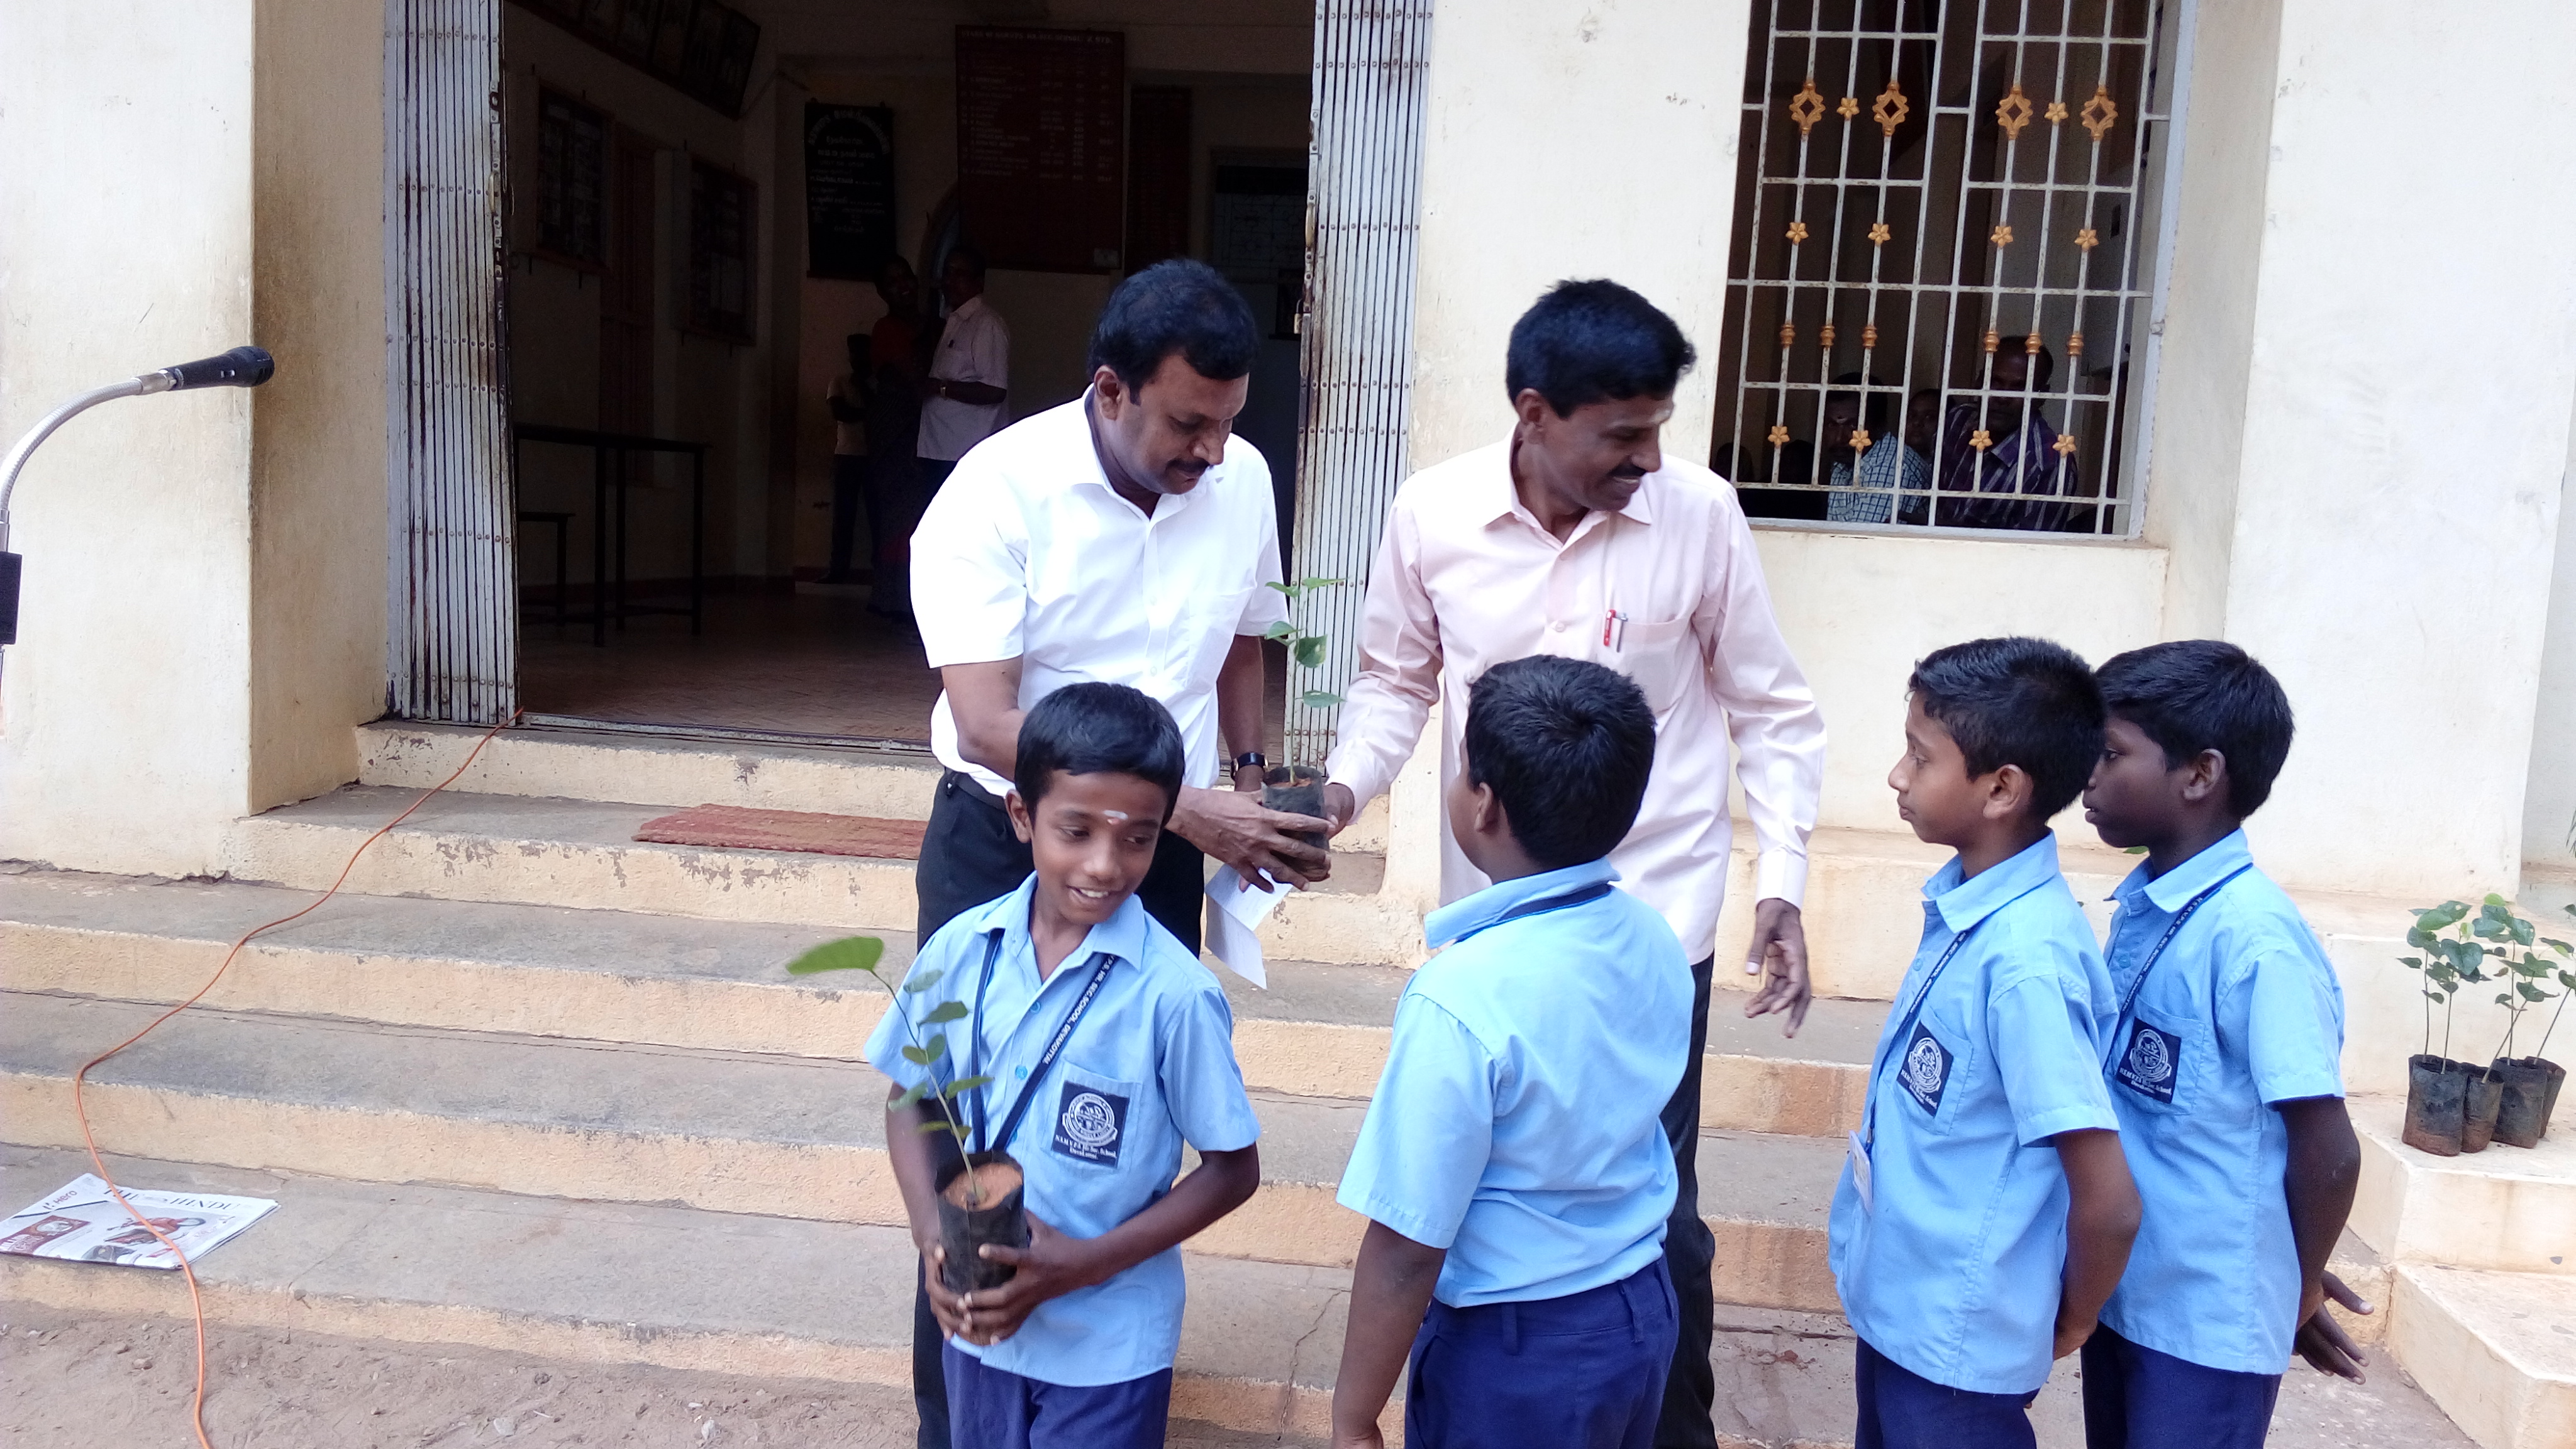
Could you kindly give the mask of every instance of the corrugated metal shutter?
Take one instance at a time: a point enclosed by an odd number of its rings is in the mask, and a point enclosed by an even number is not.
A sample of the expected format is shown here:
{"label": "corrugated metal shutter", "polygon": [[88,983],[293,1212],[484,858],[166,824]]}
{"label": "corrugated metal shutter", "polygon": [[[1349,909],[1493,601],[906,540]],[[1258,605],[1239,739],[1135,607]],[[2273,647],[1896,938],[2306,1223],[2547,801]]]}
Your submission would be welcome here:
{"label": "corrugated metal shutter", "polygon": [[1310,671],[1291,666],[1287,723],[1289,753],[1299,761],[1320,762],[1332,743],[1333,713],[1299,704],[1307,690],[1340,693],[1355,670],[1363,589],[1393,491],[1405,475],[1412,357],[1414,277],[1432,0],[1318,0],[1314,64],[1308,250],[1301,369],[1303,390],[1292,576],[1349,579],[1354,587],[1326,591],[1300,604],[1301,623],[1331,638],[1324,664]]}
{"label": "corrugated metal shutter", "polygon": [[495,723],[516,707],[517,617],[504,342],[499,0],[386,0],[386,292],[388,323],[388,469],[390,530],[389,709],[403,719]]}

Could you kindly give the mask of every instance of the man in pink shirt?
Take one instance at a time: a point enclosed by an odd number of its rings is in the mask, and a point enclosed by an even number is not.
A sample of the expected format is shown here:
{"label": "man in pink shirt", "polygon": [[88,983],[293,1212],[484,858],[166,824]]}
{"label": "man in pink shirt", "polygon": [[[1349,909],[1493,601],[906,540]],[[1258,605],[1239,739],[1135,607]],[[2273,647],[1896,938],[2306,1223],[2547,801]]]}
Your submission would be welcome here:
{"label": "man in pink shirt", "polygon": [[[1810,993],[1800,908],[1822,774],[1824,731],[1811,691],[1779,632],[1747,525],[1730,486],[1706,469],[1659,450],[1679,378],[1696,356],[1677,324],[1636,292],[1607,280],[1560,282],[1514,325],[1504,378],[1517,418],[1510,437],[1418,473],[1397,491],[1370,581],[1360,634],[1361,668],[1342,705],[1325,806],[1337,830],[1389,784],[1413,750],[1434,702],[1443,705],[1442,782],[1457,775],[1468,688],[1491,665],[1539,653],[1596,661],[1630,676],[1642,689],[1658,723],[1654,771],[1636,823],[1610,858],[1626,889],[1662,914],[1694,961],[1695,997],[1688,1071],[1662,1115],[1680,1173],[1680,1194],[1664,1239],[1682,1327],[1656,1444],[1712,1446],[1712,1235],[1698,1215],[1694,1154],[1716,932],[1734,838],[1728,808],[1731,739],[1757,842],[1755,927],[1745,970],[1766,976],[1745,1014],[1786,1013],[1789,1035],[1802,1023]],[[1450,838],[1444,820],[1442,898],[1452,902],[1488,885]]]}

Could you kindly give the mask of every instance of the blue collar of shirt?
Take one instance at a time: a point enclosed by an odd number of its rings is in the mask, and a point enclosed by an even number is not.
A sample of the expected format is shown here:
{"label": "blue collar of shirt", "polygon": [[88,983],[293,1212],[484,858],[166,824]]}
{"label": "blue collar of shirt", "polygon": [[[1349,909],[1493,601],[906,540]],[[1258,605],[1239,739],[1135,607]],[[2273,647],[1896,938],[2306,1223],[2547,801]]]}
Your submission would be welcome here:
{"label": "blue collar of shirt", "polygon": [[[1132,964],[1142,964],[1148,936],[1149,918],[1138,896],[1131,894],[1110,918],[1092,927],[1081,944],[1037,990],[1053,983],[1063,973],[1062,965],[1078,965],[1100,952]],[[1013,963],[1026,962],[1031,975],[1035,976],[1035,951],[1029,928],[1037,879],[1033,872],[1016,890],[982,908],[973,931],[981,939],[998,929],[1003,932],[1002,960]]]}
{"label": "blue collar of shirt", "polygon": [[2137,910],[2136,898],[2143,896],[2148,904],[2164,914],[2173,914],[2193,898],[2251,862],[2250,848],[2241,828],[2160,876],[2150,879],[2143,861],[2122,880],[2109,899],[2119,902],[2126,910]]}
{"label": "blue collar of shirt", "polygon": [[1445,946],[1493,924],[1523,904],[1548,896],[1620,879],[1618,871],[1605,859],[1501,882],[1429,913],[1424,920],[1426,942],[1435,947]]}
{"label": "blue collar of shirt", "polygon": [[2026,849],[1971,878],[1963,879],[1960,859],[1955,855],[1922,886],[1923,894],[1953,933],[1964,933],[1989,915],[2059,873],[2058,845],[2052,830]]}

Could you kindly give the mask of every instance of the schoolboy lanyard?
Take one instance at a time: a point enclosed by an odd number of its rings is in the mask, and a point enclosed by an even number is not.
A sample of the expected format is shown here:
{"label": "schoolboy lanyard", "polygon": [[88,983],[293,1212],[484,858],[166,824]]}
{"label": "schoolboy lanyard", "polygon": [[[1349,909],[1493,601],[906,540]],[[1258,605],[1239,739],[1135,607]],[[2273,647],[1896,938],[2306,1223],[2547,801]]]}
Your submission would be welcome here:
{"label": "schoolboy lanyard", "polygon": [[1454,945],[1490,929],[1522,919],[1588,903],[1608,895],[1614,887],[1608,882],[1599,883],[1564,894],[1525,902],[1491,922],[1476,928],[1452,940],[1449,944]]}
{"label": "schoolboy lanyard", "polygon": [[1955,936],[1936,961],[1895,1032],[1886,1037],[1874,1055],[1866,1090],[1862,1140],[1865,1145],[1874,1144],[1874,1125],[1879,1094],[1877,1086],[1891,1048],[1909,1039],[1930,994],[1946,967],[1975,931],[1995,914],[2038,887],[2034,884],[1999,905]]}
{"label": "schoolboy lanyard", "polygon": [[2176,912],[2161,936],[2151,949],[2122,999],[2109,1039],[2110,1045],[2104,1059],[2106,1067],[2120,1053],[2126,1027],[2134,1007],[2151,971],[2172,941],[2197,909],[2235,879],[2253,867],[2249,861],[2194,896]]}
{"label": "schoolboy lanyard", "polygon": [[[1035,1091],[1056,1060],[1109,973],[1116,958],[1108,952],[1094,952],[1095,969],[1064,1021],[1060,1024],[1019,1091],[1005,1117],[999,1139],[985,1146],[985,1088],[976,1088],[974,1134],[978,1150],[1007,1150],[1033,1101]],[[981,1076],[981,1024],[985,1000],[1006,931],[998,928],[992,934],[982,966],[970,1027],[972,1039],[968,1076]]]}

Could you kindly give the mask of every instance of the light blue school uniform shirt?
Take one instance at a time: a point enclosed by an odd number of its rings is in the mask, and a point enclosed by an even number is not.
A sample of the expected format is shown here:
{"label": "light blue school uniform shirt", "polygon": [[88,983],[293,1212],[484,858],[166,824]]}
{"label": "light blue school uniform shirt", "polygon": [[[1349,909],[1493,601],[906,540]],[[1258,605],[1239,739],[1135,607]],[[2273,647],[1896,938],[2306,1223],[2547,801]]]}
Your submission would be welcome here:
{"label": "light blue school uniform shirt", "polygon": [[[1042,1081],[1008,1148],[1024,1170],[1026,1210],[1069,1236],[1098,1237],[1143,1211],[1173,1187],[1184,1142],[1204,1153],[1251,1146],[1260,1135],[1231,1045],[1231,1012],[1216,978],[1131,896],[1041,983],[1028,930],[1035,876],[1011,894],[957,916],[920,949],[906,980],[940,972],[930,988],[901,998],[906,1009],[924,1016],[951,999],[973,1009],[989,944],[1001,937],[977,1032],[973,1017],[920,1031],[947,1035],[942,1080],[963,1079],[977,1059],[994,1081],[981,1095],[988,1131],[998,1135],[1010,1108],[1106,954],[1111,964],[1096,995]],[[1095,1285],[1043,1302],[1011,1337],[989,1347],[950,1341],[990,1367],[1055,1385],[1094,1386],[1126,1382],[1173,1365],[1185,1296],[1181,1255],[1172,1248]],[[900,1055],[909,1038],[897,1012],[890,1009],[866,1047],[869,1062],[908,1087],[922,1072]],[[973,1120],[973,1093],[959,1105]]]}
{"label": "light blue school uniform shirt", "polygon": [[[2136,999],[2105,1039],[2106,1073],[2128,1163],[2143,1203],[2143,1221],[2122,1280],[2101,1321],[2131,1341],[2209,1368],[2277,1375],[2288,1366],[2303,1284],[2283,1186],[2289,1145],[2277,1103],[2342,1095],[2343,1002],[2338,980],[2311,930],[2286,895],[2257,870],[2241,830],[2150,881],[2142,864],[2116,888],[2107,963],[2120,1000]],[[2141,987],[2138,975],[2180,911],[2215,886],[2163,949]]]}
{"label": "light blue school uniform shirt", "polygon": [[[2048,1379],[2066,1247],[2067,1183],[2051,1138],[2065,1132],[2118,1126],[2102,1080],[2100,1041],[2113,1013],[2111,985],[2083,911],[2060,873],[2054,834],[1964,881],[1956,856],[1926,881],[1924,935],[1881,1032],[1868,1091],[1873,1206],[1864,1207],[1847,1160],[1830,1209],[1829,1258],[1849,1322],[1875,1349],[1922,1378],[1975,1393],[2035,1392]],[[1934,966],[1965,936],[1936,977]]]}
{"label": "light blue school uniform shirt", "polygon": [[[1337,1195],[1341,1204],[1417,1242],[1448,1250],[1434,1296],[1452,1307],[1557,1298],[1620,1281],[1658,1259],[1679,1179],[1659,1117],[1687,1065],[1693,988],[1687,957],[1660,913],[1610,885],[1619,875],[1606,860],[1502,882],[1432,912],[1424,919],[1427,940],[1447,947],[1415,972],[1397,1006],[1389,1056]],[[1590,899],[1505,920],[1516,909],[1585,894]]]}

